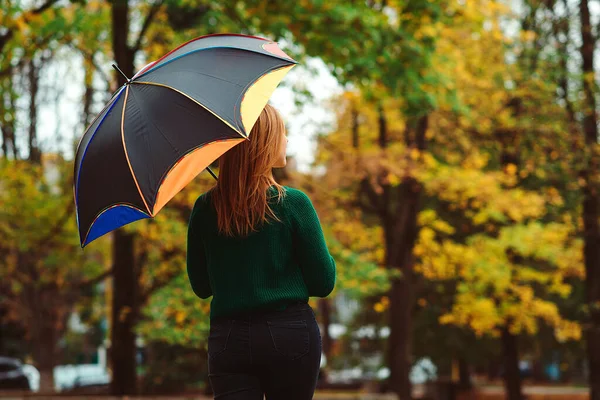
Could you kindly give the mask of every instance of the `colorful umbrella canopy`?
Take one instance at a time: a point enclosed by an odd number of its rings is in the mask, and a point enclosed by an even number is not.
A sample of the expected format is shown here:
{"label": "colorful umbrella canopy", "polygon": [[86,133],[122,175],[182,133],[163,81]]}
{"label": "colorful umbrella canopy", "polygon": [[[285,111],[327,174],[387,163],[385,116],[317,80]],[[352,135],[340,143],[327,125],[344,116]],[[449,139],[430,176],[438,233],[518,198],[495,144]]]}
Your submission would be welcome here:
{"label": "colorful umbrella canopy", "polygon": [[155,216],[165,204],[203,170],[229,149],[245,140],[251,140],[249,133],[272,93],[285,75],[296,63],[273,42],[262,38],[240,35],[225,34],[200,37],[184,44],[144,68],[120,88],[84,133],[76,152],[74,190],[78,226],[82,248],[100,236],[134,221]]}

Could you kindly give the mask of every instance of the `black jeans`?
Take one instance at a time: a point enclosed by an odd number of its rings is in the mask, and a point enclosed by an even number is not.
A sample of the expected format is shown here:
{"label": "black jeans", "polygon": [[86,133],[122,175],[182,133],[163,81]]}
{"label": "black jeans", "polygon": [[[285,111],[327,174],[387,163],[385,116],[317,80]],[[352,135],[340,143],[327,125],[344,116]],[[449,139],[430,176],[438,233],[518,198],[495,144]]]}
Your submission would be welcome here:
{"label": "black jeans", "polygon": [[209,375],[215,399],[228,400],[262,399],[265,394],[267,400],[305,400],[312,399],[315,389],[320,365],[322,346],[320,332],[312,308],[306,303],[290,306],[284,311],[263,312],[227,318],[218,318],[212,321],[208,340],[209,368]]}

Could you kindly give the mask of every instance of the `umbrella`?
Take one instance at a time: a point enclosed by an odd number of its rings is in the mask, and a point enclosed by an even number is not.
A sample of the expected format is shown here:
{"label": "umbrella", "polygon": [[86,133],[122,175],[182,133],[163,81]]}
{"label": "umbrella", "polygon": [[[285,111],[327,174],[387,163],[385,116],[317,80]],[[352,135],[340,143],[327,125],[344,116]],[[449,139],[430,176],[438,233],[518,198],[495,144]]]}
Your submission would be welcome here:
{"label": "umbrella", "polygon": [[166,203],[221,155],[244,140],[251,140],[249,133],[272,93],[285,75],[296,63],[273,42],[259,37],[229,34],[202,36],[184,44],[142,69],[119,89],[86,130],[77,149],[74,174],[74,194],[81,247],[105,234],[139,219],[154,217]]}

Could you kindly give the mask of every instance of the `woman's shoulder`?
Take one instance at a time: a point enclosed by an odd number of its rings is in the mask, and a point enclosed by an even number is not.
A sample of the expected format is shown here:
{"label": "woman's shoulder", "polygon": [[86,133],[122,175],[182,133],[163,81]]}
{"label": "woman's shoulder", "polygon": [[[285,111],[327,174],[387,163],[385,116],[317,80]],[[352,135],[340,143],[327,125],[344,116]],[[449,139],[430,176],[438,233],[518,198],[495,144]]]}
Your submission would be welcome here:
{"label": "woman's shoulder", "polygon": [[204,193],[203,193],[196,199],[192,212],[194,214],[205,211],[210,203],[211,191],[211,190],[208,191]]}
{"label": "woman's shoulder", "polygon": [[284,186],[285,195],[284,198],[284,204],[288,204],[288,205],[296,207],[303,206],[311,206],[312,203],[309,197],[305,192],[300,189],[295,188],[287,186]]}
{"label": "woman's shoulder", "polygon": [[295,200],[308,198],[307,194],[303,191],[300,189],[288,186],[283,186],[284,192],[284,196],[286,199],[290,199]]}

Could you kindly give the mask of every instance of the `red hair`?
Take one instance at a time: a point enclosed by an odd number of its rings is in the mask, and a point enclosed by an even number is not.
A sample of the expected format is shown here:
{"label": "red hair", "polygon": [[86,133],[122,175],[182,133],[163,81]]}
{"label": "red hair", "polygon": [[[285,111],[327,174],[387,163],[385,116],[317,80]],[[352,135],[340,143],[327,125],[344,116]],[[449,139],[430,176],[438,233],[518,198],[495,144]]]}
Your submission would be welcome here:
{"label": "red hair", "polygon": [[271,219],[279,222],[279,220],[269,205],[269,187],[275,187],[278,201],[282,198],[284,191],[283,187],[275,182],[272,175],[272,168],[277,161],[285,126],[283,119],[274,107],[266,105],[251,131],[248,140],[237,145],[222,156],[219,161],[219,177],[216,185],[212,190],[212,200],[216,210],[218,227],[220,233],[227,236],[245,236],[257,230],[257,227]]}

